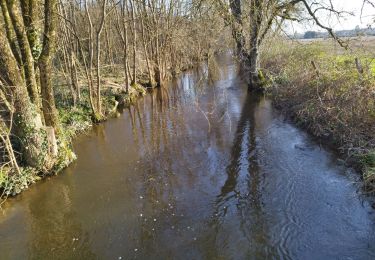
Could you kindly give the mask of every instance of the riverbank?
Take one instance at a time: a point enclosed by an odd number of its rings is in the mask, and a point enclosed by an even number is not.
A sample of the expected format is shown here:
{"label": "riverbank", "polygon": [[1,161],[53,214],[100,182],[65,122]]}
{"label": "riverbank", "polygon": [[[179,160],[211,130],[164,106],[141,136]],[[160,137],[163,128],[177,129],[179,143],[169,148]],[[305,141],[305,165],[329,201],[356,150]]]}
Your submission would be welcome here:
{"label": "riverbank", "polygon": [[267,50],[264,56],[262,62],[270,82],[267,91],[272,98],[275,106],[282,110],[294,120],[296,124],[306,129],[311,133],[339,151],[346,163],[355,167],[362,172],[366,192],[375,193],[375,84],[375,64],[364,50],[358,48],[354,51],[345,51],[336,47],[331,47],[333,42],[315,42],[302,44],[290,42],[280,42]]}
{"label": "riverbank", "polygon": [[[89,91],[86,80],[82,78],[78,82],[81,87],[80,98],[75,105],[70,88],[66,85],[67,79],[58,73],[54,74],[55,101],[58,112],[61,130],[59,134],[61,140],[57,145],[59,150],[59,154],[51,170],[47,173],[43,173],[31,167],[20,167],[16,169],[9,167],[5,164],[0,166],[0,206],[3,201],[10,196],[15,196],[28,189],[33,184],[49,176],[57,175],[64,169],[77,159],[71,145],[73,141],[78,135],[86,133],[91,130],[94,125],[105,123],[108,119],[120,116],[119,110],[133,105],[136,100],[146,95],[148,91],[153,89],[149,84],[146,76],[140,75],[137,83],[129,86],[129,92],[125,93],[124,78],[117,76],[122,74],[120,71],[115,70],[103,74],[102,81],[102,89],[101,94],[103,118],[100,122],[96,122],[91,109],[89,97]],[[197,65],[198,64],[189,63],[169,77],[175,77]]]}
{"label": "riverbank", "polygon": [[[71,144],[73,140],[77,135],[90,131],[94,124],[98,124],[92,117],[92,112],[89,102],[89,95],[87,86],[82,84],[80,101],[73,105],[68,86],[55,85],[55,100],[58,111],[61,130],[59,134],[62,141],[57,144],[59,151],[59,155],[54,164],[53,168],[47,174],[39,172],[38,170],[31,167],[23,167],[21,166],[17,169],[3,165],[0,169],[0,203],[8,197],[16,195],[29,188],[29,186],[48,176],[55,175],[68,166],[76,159],[76,155],[72,149]],[[129,92],[125,93],[124,89],[119,83],[121,78],[104,77],[103,82],[103,89],[101,93],[102,99],[102,106],[104,118],[100,123],[105,122],[107,119],[118,116],[118,108],[132,105],[135,100],[145,95],[147,86],[144,84],[136,84],[129,87]]]}

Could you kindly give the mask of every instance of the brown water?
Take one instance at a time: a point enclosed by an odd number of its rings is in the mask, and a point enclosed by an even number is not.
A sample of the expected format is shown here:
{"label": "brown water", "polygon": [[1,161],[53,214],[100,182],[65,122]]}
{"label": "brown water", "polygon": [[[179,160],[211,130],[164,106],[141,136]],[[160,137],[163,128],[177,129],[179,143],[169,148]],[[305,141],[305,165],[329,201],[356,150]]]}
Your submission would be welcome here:
{"label": "brown water", "polygon": [[221,59],[216,73],[204,68],[186,73],[164,90],[158,90],[142,99],[133,107],[125,110],[121,116],[96,127],[91,133],[78,139],[74,145],[78,160],[62,174],[40,183],[16,198],[7,201],[0,213],[0,259],[257,259],[375,259],[375,214],[369,203],[357,194],[357,175],[340,164],[334,155],[323,148],[273,110],[269,100],[249,94],[230,60]]}

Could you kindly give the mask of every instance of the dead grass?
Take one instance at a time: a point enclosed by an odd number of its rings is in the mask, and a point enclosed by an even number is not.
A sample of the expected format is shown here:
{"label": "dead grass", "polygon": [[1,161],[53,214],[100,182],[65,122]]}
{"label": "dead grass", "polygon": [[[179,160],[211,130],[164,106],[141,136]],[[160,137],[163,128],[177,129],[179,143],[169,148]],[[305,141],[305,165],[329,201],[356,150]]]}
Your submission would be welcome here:
{"label": "dead grass", "polygon": [[[360,166],[364,173],[364,179],[374,192],[375,174],[374,167],[367,161],[362,159],[375,152],[375,62],[371,51],[361,45],[353,46],[348,52],[342,49],[338,50],[328,42],[316,41],[302,44],[293,42],[280,41],[277,45],[273,43],[264,54],[262,62],[264,70],[266,71],[271,83],[269,89],[276,105],[292,115],[296,122],[307,128],[316,136],[323,138],[333,144],[347,157]],[[366,40],[373,45],[375,41]],[[355,62],[356,57],[359,62]]]}

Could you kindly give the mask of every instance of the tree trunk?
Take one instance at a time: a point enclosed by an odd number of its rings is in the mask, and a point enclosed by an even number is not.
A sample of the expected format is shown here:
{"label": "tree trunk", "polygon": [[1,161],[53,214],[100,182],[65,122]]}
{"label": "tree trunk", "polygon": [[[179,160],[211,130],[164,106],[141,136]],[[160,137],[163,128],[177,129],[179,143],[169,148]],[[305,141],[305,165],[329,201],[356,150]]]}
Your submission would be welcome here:
{"label": "tree trunk", "polygon": [[129,79],[128,62],[128,31],[126,18],[126,14],[125,9],[126,2],[125,2],[123,8],[122,6],[122,11],[123,31],[123,38],[122,36],[123,42],[123,47],[124,51],[123,62],[124,69],[125,83],[125,91],[128,95],[129,91],[129,87],[130,83]]}
{"label": "tree trunk", "polygon": [[247,61],[249,65],[249,91],[261,91],[263,87],[261,83],[262,83],[260,78],[259,69],[259,39],[260,29],[262,21],[262,0],[253,0],[250,7],[250,50],[248,55],[248,59]]}
{"label": "tree trunk", "polygon": [[[10,0],[6,0],[8,13],[11,19],[16,36],[18,44],[20,48],[21,56],[22,60],[22,64],[19,65],[24,69],[24,74],[26,81],[26,85],[32,102],[36,104],[39,108],[40,103],[38,89],[36,79],[36,75],[34,65],[34,59],[32,53],[25,30],[19,8],[15,5],[15,1]],[[4,0],[0,0],[1,1],[6,1]]]}
{"label": "tree trunk", "polygon": [[5,0],[0,0],[0,3],[2,11],[5,26],[6,34],[9,43],[13,54],[15,57],[17,61],[18,65],[22,64],[22,61],[20,52],[19,47],[16,41],[16,37],[13,30],[13,26],[11,20],[8,10]]}
{"label": "tree trunk", "polygon": [[243,25],[242,16],[241,4],[241,0],[230,0],[230,7],[234,20],[232,23],[232,35],[235,41],[236,45],[236,54],[240,59],[241,60],[246,60],[245,39],[242,26]]}
{"label": "tree trunk", "polygon": [[44,31],[43,48],[42,53],[39,59],[40,79],[41,90],[42,100],[42,109],[46,125],[53,127],[56,131],[58,128],[58,113],[55,104],[54,94],[52,84],[52,57],[54,53],[55,49],[56,28],[57,0],[45,0],[45,18]]}
{"label": "tree trunk", "polygon": [[16,60],[12,54],[9,45],[1,31],[0,32],[0,65],[0,76],[2,83],[6,86],[7,94],[12,96],[14,103],[14,111],[13,134],[17,136],[16,140],[22,153],[22,158],[26,165],[37,168],[39,170],[46,172],[52,168],[54,161],[53,157],[48,151],[49,149],[48,144],[47,135],[44,129],[39,109],[31,101],[27,90],[26,83],[20,75]]}
{"label": "tree trunk", "polygon": [[148,50],[147,48],[145,36],[144,23],[144,17],[141,17],[141,32],[143,47],[145,55],[146,63],[147,67],[147,71],[149,80],[150,87],[152,88],[156,85],[155,84],[154,80],[152,76],[150,63]]}
{"label": "tree trunk", "polygon": [[88,48],[88,65],[86,62],[85,56],[81,42],[80,38],[77,38],[80,52],[84,62],[86,75],[88,83],[89,95],[89,101],[92,112],[94,118],[96,117],[97,111],[96,105],[94,101],[95,95],[93,80],[93,71],[92,73],[94,51],[93,36],[93,25],[87,2],[87,0],[85,0],[84,3],[85,12],[88,22],[88,32],[89,32],[87,48]]}
{"label": "tree trunk", "polygon": [[22,12],[23,19],[29,44],[32,51],[33,57],[35,61],[37,61],[41,52],[38,31],[36,27],[35,22],[38,18],[37,16],[38,14],[37,7],[39,0],[21,0],[21,4],[20,4]]}
{"label": "tree trunk", "polygon": [[95,115],[95,119],[97,120],[101,120],[102,115],[101,106],[101,81],[100,66],[101,46],[101,42],[100,37],[104,26],[106,15],[106,10],[107,0],[103,0],[101,19],[99,27],[96,34],[96,78],[97,82],[96,97],[96,101],[97,115]]}
{"label": "tree trunk", "polygon": [[97,84],[96,87],[96,101],[97,115],[94,116],[97,118],[95,119],[100,120],[101,114],[101,83],[100,64],[100,55],[101,47],[100,36],[100,32],[98,32],[96,36],[96,80]]}
{"label": "tree trunk", "polygon": [[79,82],[78,83],[77,68],[74,53],[73,49],[72,51],[71,49],[71,64],[70,68],[72,84],[74,89],[76,93],[76,101],[79,102],[80,102],[81,98],[81,92]]}
{"label": "tree trunk", "polygon": [[136,68],[136,58],[137,46],[136,48],[137,38],[136,26],[135,15],[135,9],[134,5],[133,0],[130,0],[131,12],[132,23],[133,41],[133,46],[132,44],[133,50],[133,70],[132,75],[133,73],[132,80],[132,85],[135,85],[137,81]]}
{"label": "tree trunk", "polygon": [[252,91],[260,91],[262,88],[261,84],[261,80],[259,70],[259,58],[258,47],[253,45],[249,53],[248,61],[249,65],[249,89]]}

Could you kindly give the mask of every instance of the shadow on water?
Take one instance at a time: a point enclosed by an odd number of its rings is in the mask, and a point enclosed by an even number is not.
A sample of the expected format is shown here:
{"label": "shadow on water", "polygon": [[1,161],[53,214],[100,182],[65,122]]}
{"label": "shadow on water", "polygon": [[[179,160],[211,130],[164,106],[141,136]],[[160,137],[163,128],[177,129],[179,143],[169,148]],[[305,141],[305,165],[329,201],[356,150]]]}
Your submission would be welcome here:
{"label": "shadow on water", "polygon": [[259,104],[264,100],[264,96],[247,93],[244,102],[237,125],[231,150],[229,162],[225,170],[227,178],[220,190],[220,194],[216,198],[213,217],[209,224],[217,235],[207,238],[210,242],[214,244],[213,248],[224,248],[228,246],[228,241],[220,241],[224,237],[219,235],[221,230],[228,218],[238,218],[238,227],[239,231],[238,236],[242,236],[251,247],[245,247],[240,251],[232,250],[230,254],[223,257],[223,252],[212,250],[205,257],[211,259],[222,259],[252,258],[256,257],[262,259],[273,257],[277,257],[276,251],[271,247],[265,250],[264,245],[269,244],[267,222],[264,221],[262,194],[264,174],[260,169],[260,164],[257,152],[257,135],[255,125],[257,121],[255,115],[259,108]]}

